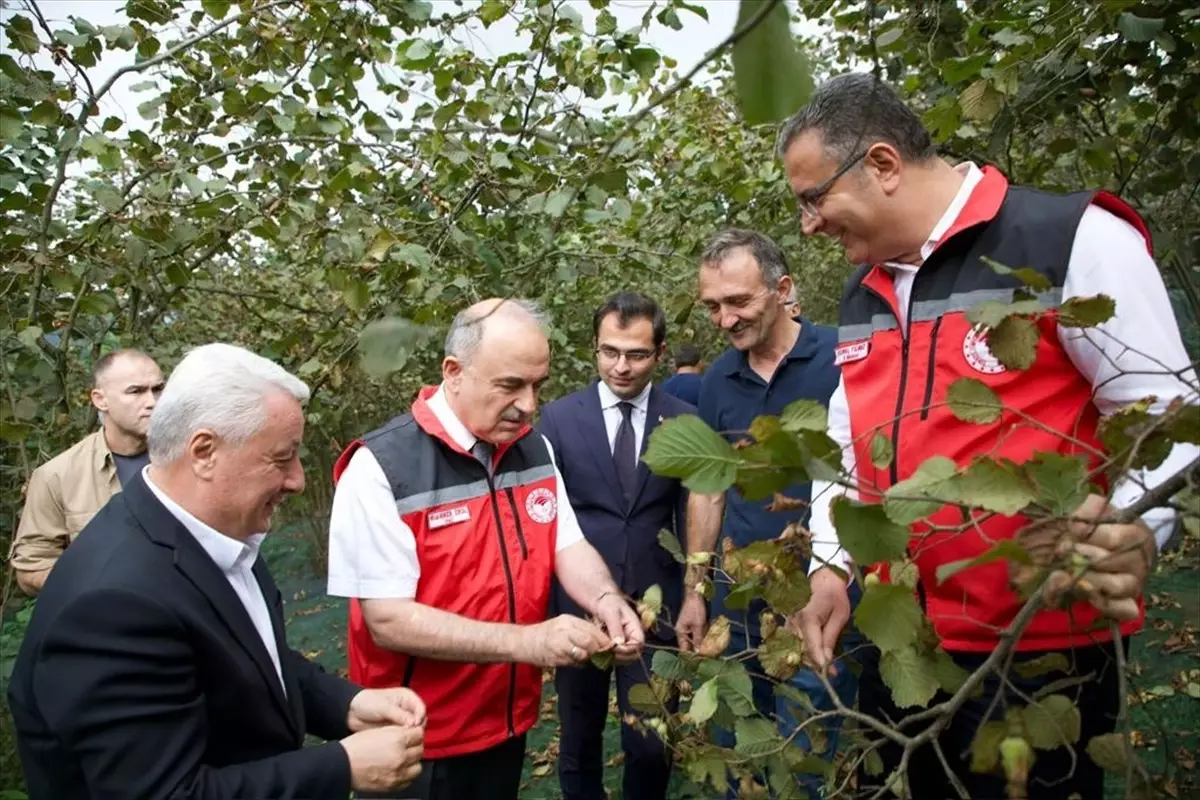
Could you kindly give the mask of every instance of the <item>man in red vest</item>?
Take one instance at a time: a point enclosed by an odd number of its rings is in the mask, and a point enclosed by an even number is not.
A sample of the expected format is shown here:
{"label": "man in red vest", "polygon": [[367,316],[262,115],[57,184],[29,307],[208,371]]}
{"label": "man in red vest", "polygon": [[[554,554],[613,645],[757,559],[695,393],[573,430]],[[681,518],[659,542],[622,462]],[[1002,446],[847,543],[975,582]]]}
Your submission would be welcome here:
{"label": "man in red vest", "polygon": [[[619,664],[638,660],[645,637],[637,616],[615,584],[600,554],[583,538],[547,440],[530,429],[539,390],[548,377],[550,352],[541,311],[528,301],[487,300],[457,315],[446,339],[442,384],[423,389],[411,410],[351,444],[335,464],[336,490],[330,519],[329,594],[351,598],[348,654],[352,679],[366,687],[405,686],[414,690],[426,704],[425,770],[404,796],[430,800],[516,800],[518,793],[527,732],[536,722],[541,708],[542,668],[581,664],[598,652],[612,650]],[[569,614],[546,620],[552,577],[599,625]]]}
{"label": "man in red vest", "polygon": [[[1195,403],[1195,395],[1181,375],[1195,382],[1142,219],[1128,205],[1105,191],[1057,195],[1010,185],[996,169],[967,163],[952,167],[937,156],[928,131],[890,88],[867,73],[832,78],[781,130],[778,150],[802,214],[803,234],[822,234],[839,241],[856,269],[842,298],[837,359],[843,374],[829,406],[829,430],[864,501],[873,501],[936,454],[966,467],[976,455],[1025,463],[1036,453],[1104,453],[1096,429],[1101,418],[1151,395],[1160,414],[1176,396]],[[1176,515],[1169,509],[1154,509],[1132,524],[1095,524],[1075,550],[1094,562],[1085,577],[1094,590],[1071,609],[1043,608],[1018,642],[1017,662],[1050,652],[1065,654],[1072,674],[1095,676],[1066,690],[1081,712],[1081,735],[1075,747],[1038,752],[1029,780],[1030,798],[1102,797],[1104,775],[1084,750],[1090,737],[1114,730],[1119,694],[1113,651],[1142,626],[1141,590],[1157,549],[1169,535]],[[938,582],[938,566],[978,555],[1027,526],[1025,517],[994,515],[961,534],[961,511],[949,505],[913,526],[910,553],[918,568],[920,600],[945,649],[962,668],[974,671],[992,651],[1022,605],[1003,560],[968,570]],[[1039,297],[1047,308],[1074,297],[1103,294],[1115,299],[1116,316],[1095,332],[1059,325],[1053,312],[1039,317],[1036,361],[1025,371],[1007,369],[988,349],[986,336],[966,318],[966,311],[984,301],[1011,302],[1022,282],[987,267],[986,258],[1014,268],[1031,266],[1051,287]],[[814,662],[827,665],[849,612],[845,579],[827,565],[846,566],[829,514],[839,488],[814,484],[812,600],[794,621]],[[939,736],[942,752],[972,798],[1006,797],[1004,776],[972,774],[964,758],[989,707],[1003,720],[1005,702],[993,704],[999,680],[993,675]],[[1137,501],[1144,491],[1195,463],[1197,447],[1177,444],[1160,468],[1132,473],[1107,496],[1091,494],[1073,516],[1099,520]],[[991,426],[960,422],[945,403],[948,385],[965,376],[983,382],[998,396],[1006,411]],[[860,710],[881,719],[902,720],[909,711],[897,708],[880,675],[880,653],[872,647],[862,655]],[[924,747],[909,761],[908,777],[914,798],[957,797],[934,748]],[[1031,679],[1009,674],[1026,698],[1063,674],[1054,672]],[[881,468],[870,452],[876,434],[889,439],[894,456]],[[901,748],[890,744],[881,749],[886,777],[900,764]],[[1111,642],[1108,620],[1118,620],[1122,641]],[[1019,706],[1028,702],[1012,691],[1003,700]]]}

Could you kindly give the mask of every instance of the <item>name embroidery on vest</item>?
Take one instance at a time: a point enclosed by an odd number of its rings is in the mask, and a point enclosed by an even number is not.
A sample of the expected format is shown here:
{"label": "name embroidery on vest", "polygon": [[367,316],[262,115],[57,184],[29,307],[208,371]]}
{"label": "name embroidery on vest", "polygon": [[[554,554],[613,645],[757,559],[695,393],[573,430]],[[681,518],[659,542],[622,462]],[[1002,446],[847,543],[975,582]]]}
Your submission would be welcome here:
{"label": "name embroidery on vest", "polygon": [[860,360],[864,358],[868,355],[870,347],[870,340],[864,340],[838,346],[835,351],[835,366],[839,366],[843,364]]}
{"label": "name embroidery on vest", "polygon": [[431,512],[428,515],[427,522],[429,529],[435,529],[461,522],[467,522],[470,518],[470,512],[468,506],[464,505],[455,507]]}

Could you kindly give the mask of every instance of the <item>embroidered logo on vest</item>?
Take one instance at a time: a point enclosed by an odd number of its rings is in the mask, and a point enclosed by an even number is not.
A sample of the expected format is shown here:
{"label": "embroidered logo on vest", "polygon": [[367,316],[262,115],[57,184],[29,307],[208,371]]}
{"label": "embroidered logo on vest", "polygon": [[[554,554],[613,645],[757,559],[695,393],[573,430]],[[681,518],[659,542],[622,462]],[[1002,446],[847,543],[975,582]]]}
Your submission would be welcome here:
{"label": "embroidered logo on vest", "polygon": [[1006,371],[1006,367],[996,359],[988,347],[986,330],[978,327],[973,327],[966,334],[963,344],[963,353],[966,360],[971,367],[981,373],[991,375],[1002,373]]}
{"label": "embroidered logo on vest", "polygon": [[528,515],[535,522],[543,524],[553,521],[557,515],[557,502],[554,493],[545,488],[537,488],[530,492],[525,504]]}
{"label": "embroidered logo on vest", "polygon": [[835,366],[839,366],[843,364],[855,361],[860,360],[868,355],[870,347],[870,340],[862,340],[864,341],[855,342],[838,346],[835,351]]}

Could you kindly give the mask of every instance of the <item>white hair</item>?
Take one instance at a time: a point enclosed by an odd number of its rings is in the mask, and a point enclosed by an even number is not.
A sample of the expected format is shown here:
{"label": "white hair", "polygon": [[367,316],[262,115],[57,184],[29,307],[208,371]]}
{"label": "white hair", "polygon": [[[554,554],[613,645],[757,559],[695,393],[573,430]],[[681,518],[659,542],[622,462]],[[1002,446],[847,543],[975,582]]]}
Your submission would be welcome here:
{"label": "white hair", "polygon": [[285,392],[303,404],[309,399],[310,391],[307,385],[274,362],[234,345],[215,343],[191,349],[172,372],[152,414],[147,436],[150,459],[155,464],[171,463],[180,457],[195,431],[206,429],[233,445],[242,444],[261,430],[267,419],[264,401],[271,393]]}
{"label": "white hair", "polygon": [[482,342],[484,324],[492,315],[500,313],[512,313],[514,307],[527,314],[543,333],[547,333],[549,325],[549,317],[536,301],[520,298],[504,300],[492,307],[481,310],[477,305],[458,313],[452,322],[445,341],[444,354],[466,362]]}

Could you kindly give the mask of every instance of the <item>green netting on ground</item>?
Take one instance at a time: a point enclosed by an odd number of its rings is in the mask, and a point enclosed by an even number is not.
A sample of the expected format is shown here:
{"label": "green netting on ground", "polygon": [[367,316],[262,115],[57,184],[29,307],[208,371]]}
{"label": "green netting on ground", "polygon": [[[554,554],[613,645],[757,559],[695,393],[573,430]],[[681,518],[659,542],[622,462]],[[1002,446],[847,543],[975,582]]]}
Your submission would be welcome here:
{"label": "green netting on ground", "polygon": [[[1200,798],[1200,769],[1196,768],[1200,745],[1200,699],[1188,693],[1200,690],[1200,550],[1193,541],[1188,548],[1170,553],[1148,587],[1148,624],[1144,633],[1135,637],[1130,658],[1132,720],[1145,759],[1152,771],[1171,777],[1176,798]],[[345,669],[346,601],[325,596],[323,579],[314,578],[317,560],[312,557],[311,541],[299,533],[282,532],[269,538],[264,550],[282,589],[287,607],[289,642],[330,669]],[[521,797],[530,800],[552,800],[560,797],[556,773],[558,736],[552,681],[544,685],[542,720],[530,735]],[[613,800],[621,796],[619,724],[616,714],[611,712],[605,736],[606,785]],[[673,779],[670,798],[708,798],[712,793],[688,784],[677,774]],[[1121,798],[1123,788],[1118,781],[1110,781],[1107,798]]]}

